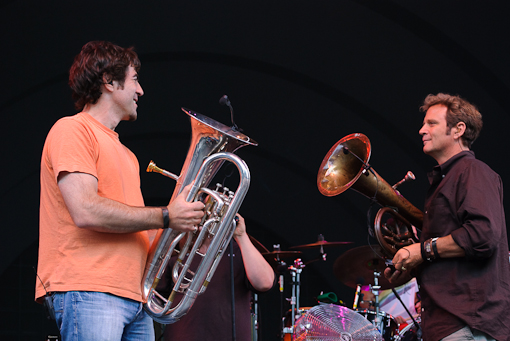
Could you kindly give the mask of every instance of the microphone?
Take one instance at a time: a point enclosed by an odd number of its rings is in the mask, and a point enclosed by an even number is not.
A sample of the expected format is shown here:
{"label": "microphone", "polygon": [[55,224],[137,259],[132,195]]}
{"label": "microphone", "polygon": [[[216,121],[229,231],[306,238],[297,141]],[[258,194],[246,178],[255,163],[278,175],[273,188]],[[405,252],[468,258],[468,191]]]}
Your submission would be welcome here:
{"label": "microphone", "polygon": [[[343,149],[342,150],[345,155],[350,154],[352,155],[362,163],[363,165],[364,170],[366,171],[365,174],[366,176],[370,175],[368,173],[368,171],[371,171],[371,166],[368,164],[363,160],[356,154],[350,150],[347,146],[343,145]],[[374,175],[375,177],[375,174]]]}
{"label": "microphone", "polygon": [[231,106],[230,100],[229,100],[227,95],[225,95],[221,97],[219,101],[219,104],[223,105],[227,105],[228,107],[232,107]]}
{"label": "microphone", "polygon": [[230,108],[232,127],[232,129],[236,131],[242,131],[242,129],[239,129],[237,125],[236,125],[234,121],[234,117],[233,108],[229,99],[227,95],[224,95],[220,98],[219,103],[221,105],[225,105],[229,107]]}

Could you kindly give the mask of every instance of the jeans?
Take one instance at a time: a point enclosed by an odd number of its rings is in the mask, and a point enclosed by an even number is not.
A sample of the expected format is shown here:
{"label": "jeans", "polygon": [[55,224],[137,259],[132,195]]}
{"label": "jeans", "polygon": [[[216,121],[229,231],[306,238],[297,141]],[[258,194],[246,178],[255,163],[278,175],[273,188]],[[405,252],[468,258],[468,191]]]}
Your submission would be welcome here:
{"label": "jeans", "polygon": [[56,320],[63,341],[121,341],[151,341],[155,339],[153,322],[150,316],[143,310],[142,303],[105,293],[81,291],[72,291],[68,292],[59,292],[52,294]]}
{"label": "jeans", "polygon": [[471,329],[467,326],[465,326],[465,327],[450,335],[442,339],[441,341],[463,341],[467,340],[484,341],[488,341],[495,340],[486,334],[477,330]]}

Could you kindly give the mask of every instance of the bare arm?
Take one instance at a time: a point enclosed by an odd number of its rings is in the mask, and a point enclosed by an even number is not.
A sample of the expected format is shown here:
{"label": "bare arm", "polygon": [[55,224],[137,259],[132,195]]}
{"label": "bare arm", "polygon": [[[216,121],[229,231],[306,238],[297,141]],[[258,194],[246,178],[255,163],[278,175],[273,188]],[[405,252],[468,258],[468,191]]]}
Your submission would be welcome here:
{"label": "bare arm", "polygon": [[239,219],[234,236],[240,248],[243,258],[243,262],[248,279],[253,287],[258,291],[264,292],[272,288],[274,281],[274,273],[273,269],[251,242],[247,233],[246,232],[246,228],[244,220],[240,215],[238,215]]}
{"label": "bare arm", "polygon": [[[100,232],[119,233],[130,233],[145,230],[163,228],[163,214],[161,208],[155,207],[137,207],[126,205],[117,201],[99,196],[97,179],[92,175],[84,173],[74,173],[62,172],[58,178],[58,185],[70,214],[77,227],[89,229]],[[189,203],[185,201],[190,186],[187,186],[168,207],[170,220],[170,228],[182,231],[192,231],[203,215],[203,203],[199,202]]]}

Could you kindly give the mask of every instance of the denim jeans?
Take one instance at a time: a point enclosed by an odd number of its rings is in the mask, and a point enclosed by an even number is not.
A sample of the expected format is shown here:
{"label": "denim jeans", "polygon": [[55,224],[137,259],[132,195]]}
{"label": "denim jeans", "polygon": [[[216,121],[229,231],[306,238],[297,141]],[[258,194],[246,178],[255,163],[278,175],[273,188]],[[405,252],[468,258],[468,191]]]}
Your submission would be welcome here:
{"label": "denim jeans", "polygon": [[121,341],[151,341],[155,339],[153,322],[150,316],[144,311],[141,303],[132,300],[101,292],[73,291],[69,292],[59,292],[52,294],[56,319],[63,341]]}
{"label": "denim jeans", "polygon": [[465,326],[465,327],[450,335],[442,339],[442,341],[462,341],[469,340],[482,341],[486,341],[495,340],[486,334],[477,330],[471,329],[467,326]]}

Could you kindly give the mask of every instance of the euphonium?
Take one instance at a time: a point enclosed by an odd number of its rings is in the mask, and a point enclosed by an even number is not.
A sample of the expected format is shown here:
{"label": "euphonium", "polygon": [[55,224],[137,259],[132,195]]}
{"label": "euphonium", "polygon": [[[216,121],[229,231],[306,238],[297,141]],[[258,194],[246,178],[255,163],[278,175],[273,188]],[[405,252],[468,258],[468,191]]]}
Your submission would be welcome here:
{"label": "euphonium", "polygon": [[[387,255],[391,257],[400,248],[416,241],[413,231],[412,226],[421,227],[423,219],[423,213],[402,196],[395,188],[409,179],[414,179],[414,175],[409,172],[403,180],[393,186],[390,185],[382,178],[368,164],[371,152],[371,146],[368,137],[360,133],[355,133],[340,139],[329,151],[324,158],[320,167],[317,178],[317,185],[321,193],[326,196],[335,196],[351,188],[382,205],[388,206],[380,209],[375,218],[374,228],[377,240]],[[382,218],[386,215],[394,218],[382,223]]]}
{"label": "euphonium", "polygon": [[[187,198],[188,202],[202,200],[207,205],[199,234],[179,232],[171,229],[159,230],[152,244],[146,265],[142,285],[144,308],[153,319],[163,324],[169,324],[177,321],[188,312],[198,295],[204,292],[235,230],[234,218],[248,190],[250,181],[250,172],[244,161],[233,153],[242,146],[258,144],[247,136],[205,116],[182,108],[185,113],[189,115],[192,128],[192,135],[189,150],[179,177],[159,168],[151,162],[147,171],[154,171],[177,180],[171,201],[179,194],[186,185],[194,183]],[[221,190],[221,184],[214,190],[206,188],[225,160],[233,163],[239,171],[239,184],[235,193],[225,188]],[[172,272],[174,283],[170,296],[166,298],[157,292],[156,288],[177,245],[187,235],[186,241],[180,252]],[[203,254],[197,252],[205,238],[211,238],[207,252]],[[202,258],[196,270],[191,268],[191,263],[194,257]],[[174,305],[173,301],[178,293],[184,294],[179,303]]]}

